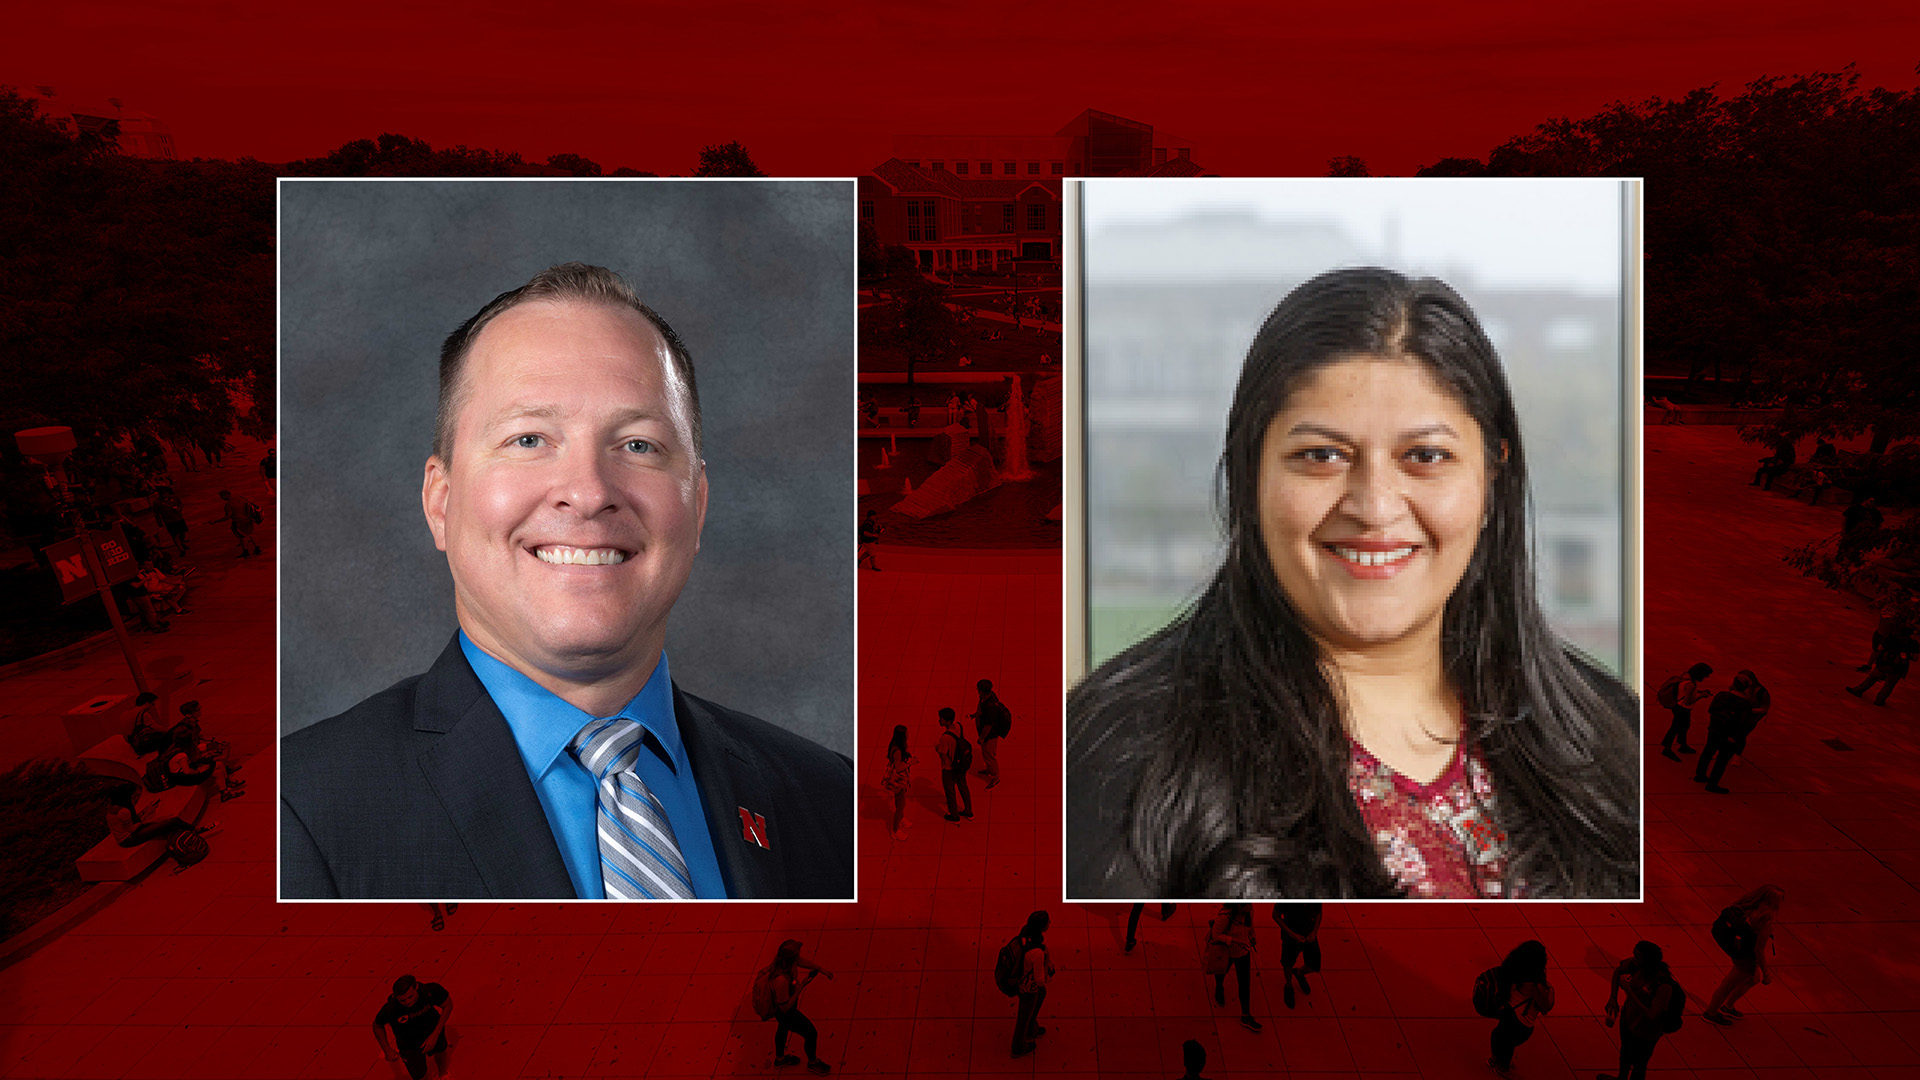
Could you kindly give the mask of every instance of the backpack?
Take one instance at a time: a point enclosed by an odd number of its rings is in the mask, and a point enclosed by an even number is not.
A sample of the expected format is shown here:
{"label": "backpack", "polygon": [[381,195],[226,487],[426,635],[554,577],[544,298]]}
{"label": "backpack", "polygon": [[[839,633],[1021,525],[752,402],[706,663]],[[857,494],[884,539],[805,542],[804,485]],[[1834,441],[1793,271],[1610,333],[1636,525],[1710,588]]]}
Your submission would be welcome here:
{"label": "backpack", "polygon": [[994,970],[994,981],[996,986],[1005,995],[1011,997],[1018,996],[1024,972],[1024,958],[1026,950],[1023,934],[1018,934],[1005,944],[999,952]]}
{"label": "backpack", "polygon": [[145,788],[152,793],[159,793],[173,786],[172,781],[167,770],[166,759],[167,755],[164,749],[146,764],[143,779]]}
{"label": "backpack", "polygon": [[1757,943],[1757,933],[1751,926],[1741,910],[1730,906],[1722,911],[1712,926],[1712,935],[1716,943],[1730,958],[1750,957]]}
{"label": "backpack", "polygon": [[1002,702],[996,700],[988,704],[988,711],[986,719],[990,718],[992,722],[986,725],[987,729],[995,733],[993,737],[1003,738],[1010,733],[1011,725],[1011,712]]}
{"label": "backpack", "polygon": [[1669,977],[1668,984],[1673,989],[1668,1008],[1655,1018],[1661,1031],[1665,1034],[1671,1034],[1680,1030],[1683,1024],[1687,998],[1685,990],[1677,981]]}
{"label": "backpack", "polygon": [[1501,967],[1496,965],[1482,972],[1473,982],[1472,1001],[1475,1011],[1483,1017],[1494,1018],[1499,1016],[1508,1003],[1509,994]]}
{"label": "backpack", "polygon": [[191,828],[176,829],[168,839],[167,851],[176,861],[175,873],[204,860],[210,854],[210,845],[201,833]]}
{"label": "backpack", "polygon": [[1671,709],[1678,706],[1678,689],[1686,674],[1682,673],[1669,677],[1658,689],[1656,695],[1656,702],[1663,707]]}
{"label": "backpack", "polygon": [[762,1020],[772,1019],[777,1015],[771,987],[772,965],[757,972],[752,983],[751,992],[752,1007],[757,1017]]}
{"label": "backpack", "polygon": [[263,514],[259,507],[249,501],[246,505],[246,512],[251,521],[257,524],[263,522]]}
{"label": "backpack", "polygon": [[973,760],[972,745],[956,729],[953,733],[956,743],[952,757],[952,770],[963,773],[969,770]]}

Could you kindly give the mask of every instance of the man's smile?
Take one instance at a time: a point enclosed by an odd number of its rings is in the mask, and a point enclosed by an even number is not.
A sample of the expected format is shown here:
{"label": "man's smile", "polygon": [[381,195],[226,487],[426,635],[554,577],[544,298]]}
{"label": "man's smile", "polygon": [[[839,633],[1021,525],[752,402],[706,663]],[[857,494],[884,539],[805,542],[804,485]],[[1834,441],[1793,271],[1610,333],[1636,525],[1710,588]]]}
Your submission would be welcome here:
{"label": "man's smile", "polygon": [[631,553],[622,549],[610,547],[583,548],[560,545],[541,545],[530,549],[537,558],[549,564],[586,566],[613,565],[625,562]]}

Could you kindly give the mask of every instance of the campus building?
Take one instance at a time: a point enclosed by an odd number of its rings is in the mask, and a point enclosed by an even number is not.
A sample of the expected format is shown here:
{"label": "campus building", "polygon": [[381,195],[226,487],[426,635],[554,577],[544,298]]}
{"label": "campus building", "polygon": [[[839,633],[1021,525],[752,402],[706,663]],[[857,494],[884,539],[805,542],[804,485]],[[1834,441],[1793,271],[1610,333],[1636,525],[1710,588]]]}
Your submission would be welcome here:
{"label": "campus building", "polygon": [[117,142],[119,152],[130,157],[151,159],[174,160],[178,158],[170,129],[162,120],[145,112],[124,109],[119,98],[109,98],[102,102],[61,98],[49,87],[39,87],[34,97],[40,114],[56,127],[69,135],[97,132],[112,123],[118,123]]}

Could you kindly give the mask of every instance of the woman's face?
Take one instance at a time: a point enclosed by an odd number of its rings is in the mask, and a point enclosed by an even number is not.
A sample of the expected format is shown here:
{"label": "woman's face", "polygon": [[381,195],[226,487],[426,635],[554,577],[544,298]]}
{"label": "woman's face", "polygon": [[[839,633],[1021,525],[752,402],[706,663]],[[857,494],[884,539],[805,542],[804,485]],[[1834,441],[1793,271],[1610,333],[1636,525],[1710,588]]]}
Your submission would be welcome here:
{"label": "woman's face", "polygon": [[1364,357],[1329,364],[1304,380],[1268,426],[1259,461],[1258,496],[1261,536],[1281,587],[1314,636],[1337,649],[1365,651],[1431,632],[1436,640],[1445,605],[1469,566],[1487,508],[1488,475],[1483,435],[1470,413],[1415,360]]}

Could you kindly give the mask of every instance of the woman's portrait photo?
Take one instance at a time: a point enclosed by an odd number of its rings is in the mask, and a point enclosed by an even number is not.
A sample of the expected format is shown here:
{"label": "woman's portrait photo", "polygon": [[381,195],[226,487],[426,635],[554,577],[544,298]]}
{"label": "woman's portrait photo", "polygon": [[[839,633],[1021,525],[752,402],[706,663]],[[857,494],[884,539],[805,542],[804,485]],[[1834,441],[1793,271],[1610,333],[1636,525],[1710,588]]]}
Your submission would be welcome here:
{"label": "woman's portrait photo", "polygon": [[[1635,694],[1638,600],[1634,569],[1637,424],[1622,396],[1637,361],[1637,190],[1633,182],[1277,181],[1224,185],[1211,204],[1152,211],[1155,184],[1084,184],[1084,580],[1069,582],[1069,640],[1087,660],[1066,701],[1066,895],[1069,900],[1294,899],[1637,899],[1642,887],[1640,704]],[[1207,359],[1238,335],[1238,370]],[[1563,265],[1541,262],[1537,251],[1559,245]]]}

